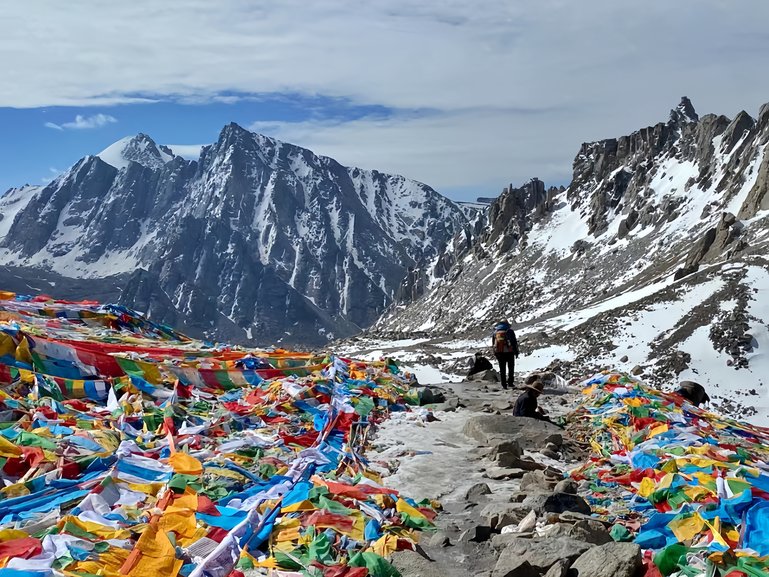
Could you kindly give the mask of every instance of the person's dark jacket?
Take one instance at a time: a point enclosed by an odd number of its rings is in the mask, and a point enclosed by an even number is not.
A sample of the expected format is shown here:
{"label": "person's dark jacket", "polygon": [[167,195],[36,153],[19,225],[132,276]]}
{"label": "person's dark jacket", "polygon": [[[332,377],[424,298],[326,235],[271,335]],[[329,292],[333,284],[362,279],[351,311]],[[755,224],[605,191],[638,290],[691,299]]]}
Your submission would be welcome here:
{"label": "person's dark jacket", "polygon": [[492,349],[496,352],[496,335],[498,331],[506,330],[506,339],[511,350],[506,352],[511,352],[517,357],[519,354],[519,349],[515,333],[509,323],[505,322],[499,322],[494,328],[492,335]]}
{"label": "person's dark jacket", "polygon": [[546,417],[537,411],[538,403],[536,395],[528,387],[518,398],[515,404],[513,414],[517,417],[528,417],[538,419],[543,419]]}
{"label": "person's dark jacket", "polygon": [[468,377],[474,374],[493,369],[491,362],[484,356],[476,356],[474,362],[473,366],[468,373]]}

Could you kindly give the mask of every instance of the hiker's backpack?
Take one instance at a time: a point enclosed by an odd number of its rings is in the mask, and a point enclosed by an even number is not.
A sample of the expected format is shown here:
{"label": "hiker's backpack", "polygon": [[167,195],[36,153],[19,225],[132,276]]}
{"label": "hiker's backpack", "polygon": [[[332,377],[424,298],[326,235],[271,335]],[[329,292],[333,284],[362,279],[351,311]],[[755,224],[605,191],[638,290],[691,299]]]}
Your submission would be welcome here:
{"label": "hiker's backpack", "polygon": [[513,348],[511,343],[508,337],[508,329],[496,329],[494,337],[494,349],[495,353],[506,353],[513,352]]}

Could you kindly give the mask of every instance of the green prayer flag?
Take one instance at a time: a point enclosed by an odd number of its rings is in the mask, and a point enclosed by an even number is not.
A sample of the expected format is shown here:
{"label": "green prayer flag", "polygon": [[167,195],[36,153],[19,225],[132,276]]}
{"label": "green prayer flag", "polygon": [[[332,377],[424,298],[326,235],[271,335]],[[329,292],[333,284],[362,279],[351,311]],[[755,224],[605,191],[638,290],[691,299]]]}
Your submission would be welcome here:
{"label": "green prayer flag", "polygon": [[614,541],[619,542],[628,542],[632,540],[632,535],[630,531],[623,525],[619,524],[614,524],[610,531],[610,535]]}
{"label": "green prayer flag", "polygon": [[309,545],[309,556],[311,560],[320,562],[325,565],[333,565],[335,560],[332,554],[331,544],[327,536],[324,532],[319,533]]}
{"label": "green prayer flag", "polygon": [[667,576],[678,570],[680,561],[683,559],[683,564],[686,565],[686,555],[688,548],[679,544],[672,544],[659,551],[654,557],[654,563],[663,575]]}
{"label": "green prayer flag", "polygon": [[392,566],[389,562],[380,556],[372,552],[358,552],[350,558],[348,565],[352,567],[366,567],[372,577],[402,577],[396,568]]}

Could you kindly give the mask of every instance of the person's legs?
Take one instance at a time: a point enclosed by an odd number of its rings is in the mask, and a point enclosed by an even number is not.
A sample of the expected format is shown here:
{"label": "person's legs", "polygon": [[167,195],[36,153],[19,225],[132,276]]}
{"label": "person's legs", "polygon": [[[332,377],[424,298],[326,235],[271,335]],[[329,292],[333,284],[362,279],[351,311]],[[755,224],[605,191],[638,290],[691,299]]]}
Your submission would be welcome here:
{"label": "person's legs", "polygon": [[499,366],[500,379],[503,389],[507,388],[506,371],[506,364],[507,360],[505,357],[505,353],[495,353],[495,356],[498,362]]}
{"label": "person's legs", "polygon": [[508,353],[507,355],[508,371],[508,375],[507,384],[510,388],[514,388],[514,373],[515,357],[513,353]]}

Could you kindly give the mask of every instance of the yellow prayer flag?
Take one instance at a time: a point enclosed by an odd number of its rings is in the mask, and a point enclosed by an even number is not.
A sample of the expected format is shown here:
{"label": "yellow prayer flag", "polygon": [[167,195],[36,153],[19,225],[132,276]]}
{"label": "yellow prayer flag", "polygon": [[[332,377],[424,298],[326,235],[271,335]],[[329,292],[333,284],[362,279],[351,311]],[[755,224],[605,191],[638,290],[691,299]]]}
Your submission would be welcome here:
{"label": "yellow prayer flag", "polygon": [[26,538],[30,535],[24,531],[15,529],[0,529],[0,542],[4,542],[17,539]]}
{"label": "yellow prayer flag", "polygon": [[199,475],[203,473],[203,467],[200,461],[187,453],[181,452],[176,452],[171,455],[168,460],[175,473],[190,475]]}
{"label": "yellow prayer flag", "polygon": [[16,348],[15,357],[17,361],[20,361],[32,365],[32,359],[31,352],[27,338],[24,336]]}
{"label": "yellow prayer flag", "polygon": [[398,538],[394,535],[390,534],[385,534],[373,543],[370,547],[371,551],[384,558],[388,558],[396,551]]}
{"label": "yellow prayer flag", "polygon": [[695,512],[692,515],[679,517],[674,519],[668,523],[668,526],[680,542],[689,541],[701,533],[706,523],[699,514]]}
{"label": "yellow prayer flag", "polygon": [[5,438],[4,436],[0,435],[0,457],[10,458],[14,458],[22,455],[22,450],[17,446]]}
{"label": "yellow prayer flag", "polygon": [[396,503],[396,512],[405,512],[410,516],[425,519],[427,518],[418,510],[410,505],[404,500],[400,497]]}
{"label": "yellow prayer flag", "polygon": [[653,479],[649,477],[644,477],[641,482],[638,489],[638,493],[641,497],[648,498],[656,489],[655,483]]}

